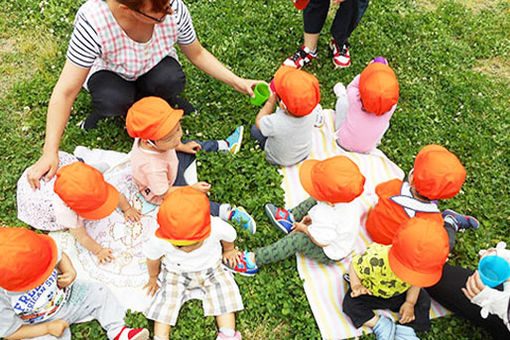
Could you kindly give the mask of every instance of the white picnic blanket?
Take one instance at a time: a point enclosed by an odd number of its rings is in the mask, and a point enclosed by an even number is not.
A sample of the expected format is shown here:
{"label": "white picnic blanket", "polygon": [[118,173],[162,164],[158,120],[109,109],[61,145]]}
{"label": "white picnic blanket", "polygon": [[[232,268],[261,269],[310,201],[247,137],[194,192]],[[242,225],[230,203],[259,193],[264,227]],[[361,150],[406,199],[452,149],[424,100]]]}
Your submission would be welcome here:
{"label": "white picnic blanket", "polygon": [[[323,339],[344,339],[358,336],[372,331],[366,327],[357,329],[353,326],[348,316],[343,313],[342,308],[343,297],[347,289],[347,285],[343,278],[349,267],[352,254],[341,261],[331,265],[325,265],[306,258],[302,254],[297,254],[297,265],[300,277],[304,280],[304,289]],[[359,236],[355,248],[355,253],[362,253],[372,241],[365,228],[365,222],[368,213],[376,201],[375,190],[376,185],[394,178],[402,179],[405,173],[378,149],[369,154],[361,154],[345,151],[336,144],[334,129],[334,118],[335,114],[333,110],[322,110],[323,126],[314,128],[312,151],[309,158],[322,160],[337,155],[345,155],[356,163],[366,178],[365,190],[361,198],[364,208],[364,212],[361,218],[361,226]],[[282,167],[281,172],[283,176],[282,187],[285,191],[286,208],[290,209],[308,197],[301,185],[299,179],[299,170],[300,164],[290,167]],[[448,311],[433,300],[430,314],[432,318],[446,315]],[[386,315],[395,318],[394,314],[384,311]]]}

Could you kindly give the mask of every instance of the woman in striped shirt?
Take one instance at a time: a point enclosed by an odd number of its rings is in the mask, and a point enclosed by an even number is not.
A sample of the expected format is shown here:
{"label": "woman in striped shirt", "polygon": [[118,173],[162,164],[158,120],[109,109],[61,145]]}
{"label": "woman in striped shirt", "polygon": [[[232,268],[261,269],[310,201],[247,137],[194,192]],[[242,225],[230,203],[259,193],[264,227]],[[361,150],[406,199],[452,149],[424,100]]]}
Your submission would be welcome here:
{"label": "woman in striped shirt", "polygon": [[27,177],[32,188],[38,188],[42,175],[47,181],[53,177],[58,167],[58,150],[61,136],[68,121],[72,106],[82,86],[91,93],[93,111],[82,124],[82,128],[88,129],[95,128],[99,120],[106,117],[123,116],[134,102],[144,96],[158,96],[164,98],[173,106],[178,106],[189,113],[194,110],[192,105],[178,96],[184,88],[186,77],[178,61],[175,46],[177,44],[185,56],[197,67],[211,76],[233,87],[238,91],[253,96],[252,88],[258,81],[241,78],[229,70],[201,45],[196,36],[188,9],[181,0],[89,0],[80,7],[77,13],[67,53],[67,59],[51,97],[48,108],[45,144],[41,158],[32,166]]}

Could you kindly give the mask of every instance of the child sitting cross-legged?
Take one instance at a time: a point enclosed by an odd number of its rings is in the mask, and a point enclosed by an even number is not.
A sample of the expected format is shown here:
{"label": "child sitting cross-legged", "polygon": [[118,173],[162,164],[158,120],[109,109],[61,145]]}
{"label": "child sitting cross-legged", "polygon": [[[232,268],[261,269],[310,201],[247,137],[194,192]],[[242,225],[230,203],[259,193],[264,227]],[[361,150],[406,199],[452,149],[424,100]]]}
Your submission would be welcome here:
{"label": "child sitting cross-legged", "polygon": [[[312,131],[316,117],[313,113],[320,101],[320,91],[318,79],[307,72],[288,66],[282,66],[276,73],[271,84],[270,96],[268,100],[256,116],[255,123],[251,129],[251,136],[260,143],[261,148],[266,151],[266,160],[270,163],[285,166],[292,166],[308,157],[312,146]],[[277,104],[276,112],[272,112]]]}
{"label": "child sitting cross-legged", "polygon": [[[443,266],[446,262],[449,251],[448,236],[441,223],[414,217],[404,223],[391,246],[372,243],[363,254],[354,256],[349,271],[350,287],[344,296],[343,305],[343,310],[351,319],[355,327],[367,326],[372,328],[378,340],[398,339],[403,340],[418,340],[415,331],[428,331],[430,327],[429,313],[431,302],[430,298],[426,291],[419,287],[430,287],[440,280]],[[374,313],[374,309],[389,309],[400,314],[400,319],[398,325],[386,317]]]}
{"label": "child sitting cross-legged", "polygon": [[68,256],[58,248],[54,240],[49,236],[36,233],[26,228],[0,227],[0,338],[9,340],[16,339],[50,339],[71,340],[70,325],[91,316],[96,319],[106,331],[108,340],[148,340],[149,334],[148,329],[131,329],[126,327],[124,321],[125,311],[107,287],[100,283],[75,280],[76,272]]}
{"label": "child sitting cross-legged", "polygon": [[[231,136],[224,140],[212,141],[193,141],[181,142],[182,132],[180,121],[184,111],[173,109],[164,99],[157,97],[145,97],[134,103],[128,111],[126,118],[126,127],[129,135],[135,139],[130,155],[133,179],[137,186],[140,193],[146,201],[159,205],[167,194],[181,186],[187,185],[184,175],[185,171],[196,159],[195,154],[201,150],[209,152],[216,152],[221,151],[235,153],[239,151],[242,142],[243,126],[238,127]],[[211,201],[211,215],[217,216],[226,221],[235,221],[250,232],[255,234],[256,224],[252,217],[241,207],[232,207],[228,204],[219,204]],[[207,194],[212,186],[205,182],[199,182],[191,186]]]}
{"label": "child sitting cross-legged", "polygon": [[234,266],[227,266],[231,270],[246,276],[255,274],[260,266],[282,260],[294,255],[299,252],[316,261],[328,264],[341,260],[352,251],[358,234],[362,209],[360,201],[355,199],[362,194],[365,180],[357,165],[345,156],[336,156],[322,161],[314,160],[305,160],[300,169],[300,180],[306,192],[319,201],[300,222],[296,222],[290,230],[283,230],[290,233],[279,241],[251,252],[243,251],[243,259]]}
{"label": "child sitting cross-legged", "polygon": [[198,289],[204,292],[203,305],[205,316],[215,316],[219,331],[217,339],[228,339],[237,340],[241,339],[241,333],[235,330],[235,312],[244,309],[239,290],[231,273],[223,269],[221,265],[222,260],[233,265],[238,261],[241,253],[234,248],[236,233],[234,228],[217,217],[210,217],[209,200],[205,194],[188,186],[176,189],[166,197],[160,207],[157,217],[159,227],[144,247],[149,273],[149,280],[146,286],[149,295],[156,296],[145,313],[147,318],[155,321],[154,328],[155,340],[169,340],[170,328],[175,324],[185,297],[191,290]]}

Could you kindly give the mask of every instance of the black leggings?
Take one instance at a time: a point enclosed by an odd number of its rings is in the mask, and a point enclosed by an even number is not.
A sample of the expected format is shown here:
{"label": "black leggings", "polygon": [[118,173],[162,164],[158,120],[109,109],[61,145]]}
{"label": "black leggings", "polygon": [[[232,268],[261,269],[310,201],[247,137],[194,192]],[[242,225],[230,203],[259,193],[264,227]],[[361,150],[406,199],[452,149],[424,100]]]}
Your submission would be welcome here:
{"label": "black leggings", "polygon": [[490,315],[484,320],[480,315],[481,308],[478,305],[471,303],[469,299],[465,296],[461,290],[465,285],[468,277],[474,273],[473,270],[452,266],[445,264],[443,268],[443,273],[439,282],[435,285],[426,289],[430,296],[447,308],[459,316],[464,318],[485,329],[491,334],[493,338],[499,340],[510,339],[510,332],[501,319],[494,315]]}
{"label": "black leggings", "polygon": [[186,76],[180,64],[174,58],[167,56],[148,72],[141,76],[136,81],[127,81],[114,72],[102,70],[94,73],[90,78],[87,84],[92,98],[93,111],[85,122],[85,129],[96,128],[99,120],[108,117],[125,116],[128,110],[134,102],[141,98],[148,96],[157,96],[163,98],[172,106],[179,100],[178,95],[183,91],[186,81]]}
{"label": "black leggings", "polygon": [[[351,34],[356,27],[358,20],[358,0],[346,0],[340,4],[339,8],[336,13],[335,17],[330,30],[333,37],[340,47],[344,43],[346,43]],[[311,0],[303,12],[304,28],[304,33],[315,34],[320,33],[326,20],[330,4],[330,0]]]}

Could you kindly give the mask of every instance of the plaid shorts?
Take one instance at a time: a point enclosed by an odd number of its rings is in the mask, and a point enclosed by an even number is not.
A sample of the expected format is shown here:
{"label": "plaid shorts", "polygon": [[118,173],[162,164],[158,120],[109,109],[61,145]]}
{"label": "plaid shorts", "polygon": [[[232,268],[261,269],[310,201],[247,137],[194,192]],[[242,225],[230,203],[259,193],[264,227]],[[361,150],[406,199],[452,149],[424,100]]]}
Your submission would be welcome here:
{"label": "plaid shorts", "polygon": [[204,316],[215,316],[238,311],[243,310],[243,304],[239,289],[231,273],[222,268],[220,262],[216,267],[212,267],[198,272],[191,272],[179,273],[163,270],[160,279],[162,280],[161,287],[157,292],[151,304],[145,312],[145,316],[149,319],[174,326],[176,323],[181,306],[186,301],[187,293],[193,289],[200,289],[205,294],[202,300],[204,312]]}

